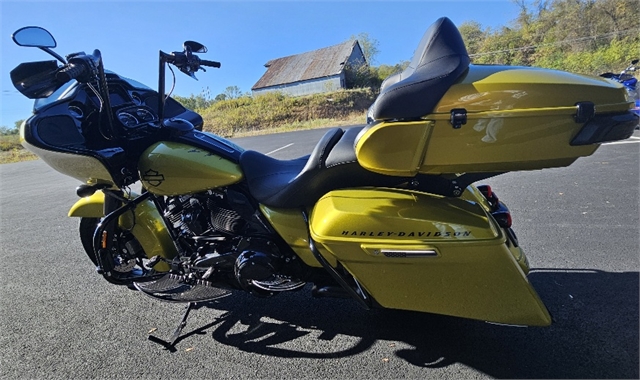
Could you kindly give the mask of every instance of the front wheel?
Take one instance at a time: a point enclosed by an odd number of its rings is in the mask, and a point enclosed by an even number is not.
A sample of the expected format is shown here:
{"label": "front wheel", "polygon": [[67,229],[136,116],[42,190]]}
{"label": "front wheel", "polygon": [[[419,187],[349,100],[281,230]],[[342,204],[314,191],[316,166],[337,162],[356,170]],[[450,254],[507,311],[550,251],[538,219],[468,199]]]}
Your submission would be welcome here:
{"label": "front wheel", "polygon": [[100,222],[100,218],[81,218],[79,228],[80,239],[83,247],[86,253],[95,266],[98,266],[97,258],[95,254],[93,243],[93,239],[95,231],[97,227]]}
{"label": "front wheel", "polygon": [[[143,268],[143,260],[147,259],[146,255],[142,247],[136,238],[128,231],[118,228],[113,236],[112,241],[113,247],[110,255],[114,271],[122,273],[130,273],[138,265]],[[99,266],[93,242],[95,232],[101,220],[100,218],[81,218],[79,227],[80,239],[84,249],[88,256],[95,266]]]}

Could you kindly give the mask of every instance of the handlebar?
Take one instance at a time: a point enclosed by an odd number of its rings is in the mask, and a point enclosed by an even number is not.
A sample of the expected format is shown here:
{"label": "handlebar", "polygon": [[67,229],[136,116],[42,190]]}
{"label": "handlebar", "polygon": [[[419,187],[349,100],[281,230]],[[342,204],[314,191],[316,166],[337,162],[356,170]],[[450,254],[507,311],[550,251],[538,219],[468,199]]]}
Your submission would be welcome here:
{"label": "handlebar", "polygon": [[215,68],[219,68],[221,67],[221,63],[216,61],[203,60],[201,59],[199,63],[202,66],[212,67]]}
{"label": "handlebar", "polygon": [[220,68],[221,64],[220,62],[201,59],[190,51],[185,50],[184,52],[173,52],[168,54],[161,52],[161,58],[167,63],[174,65],[182,72],[192,77],[196,77],[194,75],[198,70],[206,71],[204,67]]}
{"label": "handlebar", "polygon": [[68,82],[73,79],[76,79],[81,76],[85,73],[86,69],[84,65],[76,65],[70,64],[61,69],[56,75],[57,80],[64,83]]}
{"label": "handlebar", "polygon": [[98,66],[102,65],[101,58],[101,54],[99,50],[94,50],[93,54],[86,54],[82,52],[67,56],[68,63],[59,70],[56,74],[56,80],[63,84],[73,79],[83,82],[88,82],[94,79],[99,73]]}

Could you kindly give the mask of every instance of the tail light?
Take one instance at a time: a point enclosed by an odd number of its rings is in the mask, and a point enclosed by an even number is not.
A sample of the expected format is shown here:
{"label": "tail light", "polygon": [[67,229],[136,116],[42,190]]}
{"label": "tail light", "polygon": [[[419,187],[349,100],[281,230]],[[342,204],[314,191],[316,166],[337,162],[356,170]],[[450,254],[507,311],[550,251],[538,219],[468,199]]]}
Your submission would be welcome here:
{"label": "tail light", "polygon": [[488,202],[490,206],[490,212],[500,227],[508,229],[512,226],[512,218],[509,210],[504,203],[500,202],[498,196],[493,192],[492,188],[488,185],[481,185],[476,188],[481,192]]}
{"label": "tail light", "polygon": [[499,226],[507,229],[512,226],[512,218],[510,212],[506,206],[502,202],[498,202],[497,210],[491,212],[491,214],[497,222]]}

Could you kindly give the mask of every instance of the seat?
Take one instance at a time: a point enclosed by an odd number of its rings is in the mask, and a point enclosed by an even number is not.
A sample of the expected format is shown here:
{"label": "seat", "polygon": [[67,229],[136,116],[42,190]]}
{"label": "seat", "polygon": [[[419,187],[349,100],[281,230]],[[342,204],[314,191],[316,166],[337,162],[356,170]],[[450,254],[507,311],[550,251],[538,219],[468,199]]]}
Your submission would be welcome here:
{"label": "seat", "polygon": [[431,112],[452,84],[468,69],[470,61],[462,36],[452,21],[443,16],[430,26],[422,38],[408,67],[403,71],[388,78],[382,83],[380,94],[370,109],[369,114],[373,120],[417,120]]}
{"label": "seat", "polygon": [[354,142],[357,136],[363,127],[353,127],[345,130],[334,128],[328,131],[316,145],[311,154],[294,160],[278,160],[255,151],[248,150],[243,152],[240,157],[240,164],[252,196],[259,202],[267,206],[281,208],[295,208],[313,205],[317,200],[329,191],[341,188],[372,186],[395,186],[407,181],[406,178],[387,176],[371,172],[363,168],[358,164],[355,153]]}

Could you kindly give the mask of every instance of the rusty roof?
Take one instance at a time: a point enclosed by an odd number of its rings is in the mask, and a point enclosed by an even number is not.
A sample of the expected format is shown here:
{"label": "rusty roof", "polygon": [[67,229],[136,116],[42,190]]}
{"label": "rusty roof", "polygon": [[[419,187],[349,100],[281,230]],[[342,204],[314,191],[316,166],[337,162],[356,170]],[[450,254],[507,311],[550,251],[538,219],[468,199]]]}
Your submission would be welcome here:
{"label": "rusty roof", "polygon": [[343,69],[344,64],[348,59],[358,41],[356,40],[351,40],[340,44],[308,52],[275,59],[266,63],[267,70],[263,76],[258,80],[252,88],[252,90],[313,79],[332,76],[340,74]]}

